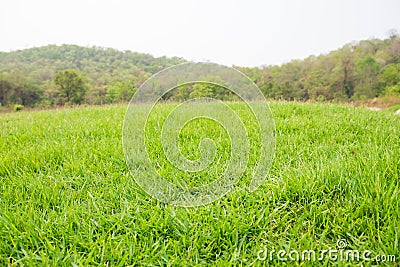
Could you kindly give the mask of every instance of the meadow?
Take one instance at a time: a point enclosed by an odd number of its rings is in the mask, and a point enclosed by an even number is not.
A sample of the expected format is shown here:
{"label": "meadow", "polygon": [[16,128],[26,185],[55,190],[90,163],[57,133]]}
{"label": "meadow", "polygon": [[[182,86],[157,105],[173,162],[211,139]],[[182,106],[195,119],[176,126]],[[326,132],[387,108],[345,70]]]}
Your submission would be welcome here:
{"label": "meadow", "polygon": [[[122,131],[126,105],[97,106],[36,111],[26,111],[0,114],[0,265],[124,266],[129,265],[160,266],[229,266],[300,265],[305,266],[356,265],[399,265],[400,216],[400,117],[385,111],[370,111],[365,108],[334,104],[271,102],[270,107],[276,124],[276,143],[275,156],[267,180],[257,191],[250,193],[238,187],[224,197],[206,206],[183,208],[161,203],[145,193],[134,181],[124,157],[122,142]],[[320,251],[338,248],[338,239],[345,243],[342,249],[362,251],[370,250],[372,259],[378,255],[391,255],[396,261],[336,261],[326,257],[318,261],[300,260],[283,262],[275,254],[273,259],[260,259],[260,251],[298,251],[311,250]],[[213,178],[213,172],[218,172],[226,162],[230,152],[223,129],[206,124],[200,129],[195,123],[188,124],[182,134],[188,137],[210,136],[208,129],[221,138],[216,146],[220,160],[210,172],[206,172],[189,181],[197,184]],[[180,142],[187,156],[196,159],[198,143],[185,141]],[[159,172],[167,177],[173,170],[166,158],[160,158]],[[153,162],[157,161],[156,155],[162,154],[155,133],[149,143],[152,147]],[[250,148],[257,149],[256,137]],[[165,103],[165,110],[172,108]]]}

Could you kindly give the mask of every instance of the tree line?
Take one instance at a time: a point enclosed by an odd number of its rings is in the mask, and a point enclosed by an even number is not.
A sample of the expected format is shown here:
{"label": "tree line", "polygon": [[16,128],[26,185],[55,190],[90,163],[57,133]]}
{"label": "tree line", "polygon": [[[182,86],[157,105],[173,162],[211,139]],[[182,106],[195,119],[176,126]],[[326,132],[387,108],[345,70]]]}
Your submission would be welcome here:
{"label": "tree line", "polygon": [[[4,106],[18,104],[33,107],[46,107],[58,105],[89,103],[87,104],[104,104],[130,100],[137,87],[153,74],[167,67],[185,62],[183,58],[154,57],[148,54],[139,53],[128,51],[119,51],[111,48],[91,47],[82,47],[74,45],[50,45],[42,47],[33,48],[9,52],[0,52],[0,104]],[[68,84],[76,86],[80,88],[71,88]]]}
{"label": "tree line", "polygon": [[[150,55],[105,48],[65,45],[59,46],[52,45],[43,47],[28,49],[5,53],[0,51],[0,103],[4,106],[16,104],[44,107],[56,105],[75,104],[101,104],[128,101],[141,83],[153,74],[166,67],[185,62],[182,58],[154,57]],[[247,67],[233,66],[245,74],[257,84],[267,98],[288,100],[345,101],[370,99],[382,96],[393,96],[400,97],[400,36],[394,33],[385,39],[373,39],[350,43],[337,50],[318,56],[310,56],[302,60],[293,60],[279,66]],[[232,100],[237,99],[229,90],[210,84],[198,83],[179,87],[164,96],[164,100],[184,100],[201,96]]]}
{"label": "tree line", "polygon": [[386,40],[373,39],[350,43],[337,50],[325,55],[311,56],[303,60],[295,60],[280,66],[269,66],[261,68],[238,68],[250,77],[260,88],[267,97],[276,99],[295,100],[336,100],[341,101],[369,99],[385,95],[400,95],[400,39],[397,34],[393,34]]}

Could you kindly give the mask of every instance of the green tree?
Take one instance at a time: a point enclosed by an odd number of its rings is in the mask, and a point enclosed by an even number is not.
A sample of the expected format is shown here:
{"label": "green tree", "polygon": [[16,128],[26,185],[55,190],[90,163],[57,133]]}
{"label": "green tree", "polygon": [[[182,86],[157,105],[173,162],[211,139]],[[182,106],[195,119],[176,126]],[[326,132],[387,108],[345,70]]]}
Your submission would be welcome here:
{"label": "green tree", "polygon": [[25,106],[34,106],[42,99],[43,93],[36,84],[16,71],[9,75],[0,75],[0,101],[1,105],[17,104],[21,104]]}
{"label": "green tree", "polygon": [[[190,99],[196,98],[205,97],[222,100],[231,100],[236,99],[235,96],[230,90],[218,85],[219,84],[223,85],[225,83],[221,82],[217,84],[205,82],[199,82],[192,85],[190,95],[189,96]],[[230,87],[226,85],[225,85],[228,89]]]}
{"label": "green tree", "polygon": [[399,95],[400,97],[400,82],[395,85],[390,86],[386,87],[384,94],[388,96],[395,95]]}
{"label": "green tree", "polygon": [[66,103],[76,104],[80,104],[84,102],[86,93],[88,89],[88,87],[84,81],[83,77],[78,71],[74,70],[65,70],[57,73],[54,78],[54,82],[59,92],[59,97],[64,98]]}
{"label": "green tree", "polygon": [[9,95],[11,91],[12,87],[12,85],[9,81],[4,78],[0,77],[0,105],[6,105],[8,102]]}
{"label": "green tree", "polygon": [[388,64],[388,65],[384,67],[381,74],[379,78],[379,82],[386,88],[386,87],[395,85],[400,82],[400,64]]}
{"label": "green tree", "polygon": [[119,101],[130,101],[137,89],[134,85],[132,81],[126,80],[128,81],[122,82],[118,82],[111,86],[107,89],[106,97],[106,101],[109,103],[113,103]]}
{"label": "green tree", "polygon": [[358,82],[355,88],[355,94],[356,98],[361,98],[359,99],[367,98],[365,99],[372,98],[378,96],[379,92],[379,88],[377,86],[377,78],[379,74],[380,70],[380,65],[375,60],[372,56],[368,56],[356,62],[356,75]]}
{"label": "green tree", "polygon": [[107,87],[106,94],[106,99],[107,103],[113,103],[117,101],[118,91],[116,90],[118,90],[116,85],[112,86],[111,85],[108,89]]}
{"label": "green tree", "polygon": [[189,98],[210,97],[211,98],[215,97],[215,93],[216,85],[215,85],[208,83],[197,83],[193,85],[193,90],[190,94]]}

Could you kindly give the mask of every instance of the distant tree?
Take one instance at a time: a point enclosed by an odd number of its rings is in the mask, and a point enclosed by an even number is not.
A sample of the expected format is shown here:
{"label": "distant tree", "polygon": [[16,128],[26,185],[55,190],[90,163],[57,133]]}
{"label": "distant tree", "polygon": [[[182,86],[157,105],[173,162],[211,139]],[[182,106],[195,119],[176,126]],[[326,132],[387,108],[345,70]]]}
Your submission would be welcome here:
{"label": "distant tree", "polygon": [[382,72],[379,78],[379,80],[385,88],[386,87],[395,85],[400,82],[400,64],[389,64],[383,68]]}
{"label": "distant tree", "polygon": [[43,93],[38,87],[35,83],[26,78],[18,72],[16,72],[9,75],[0,75],[0,101],[1,105],[17,104],[21,104],[25,106],[33,106],[37,104],[41,100]]}
{"label": "distant tree", "polygon": [[[234,93],[229,90],[229,86],[225,84],[222,82],[214,81],[219,83],[217,84],[205,82],[199,82],[192,85],[189,97],[191,99],[196,98],[205,97],[222,100],[231,100],[236,99]],[[228,87],[226,88],[222,87],[224,86]]]}
{"label": "distant tree", "polygon": [[215,97],[215,93],[216,89],[217,86],[209,83],[197,83],[193,85],[193,91],[190,93],[189,98],[210,97],[211,98]]}
{"label": "distant tree", "polygon": [[384,94],[388,96],[395,95],[396,95],[400,96],[400,83],[398,83],[395,85],[389,86],[385,88]]}
{"label": "distant tree", "polygon": [[379,64],[375,60],[372,56],[368,56],[356,62],[356,76],[358,80],[355,89],[355,97],[361,99],[366,98],[364,99],[372,98],[378,96],[379,92],[379,88],[377,88],[377,78],[381,68]]}
{"label": "distant tree", "polygon": [[6,105],[8,102],[8,98],[12,88],[12,86],[10,82],[4,78],[1,78],[0,76],[0,104],[2,105]]}
{"label": "distant tree", "polygon": [[388,32],[388,35],[390,39],[390,40],[394,41],[392,40],[396,40],[395,39],[400,37],[400,35],[397,29],[393,28],[394,29],[390,29]]}
{"label": "distant tree", "polygon": [[388,64],[388,65],[384,67],[378,80],[382,88],[384,88],[384,90],[380,93],[383,95],[400,95],[400,64]]}
{"label": "distant tree", "polygon": [[[154,57],[147,54],[96,47],[81,47],[74,45],[50,45],[44,47],[27,49],[6,53],[0,51],[0,102],[4,105],[21,104],[25,106],[49,106],[59,103],[83,103],[98,104],[128,101],[139,86],[152,74],[166,67],[184,62],[181,58]],[[259,87],[267,98],[294,100],[322,99],[344,101],[349,99],[372,98],[380,95],[397,94],[399,86],[400,38],[398,31],[390,31],[386,40],[373,39],[349,43],[335,51],[317,56],[310,56],[303,60],[294,60],[278,66],[248,67],[234,67],[245,73]],[[226,88],[218,88],[211,85],[200,85],[190,84],[171,91],[163,96],[164,100],[180,101],[195,97],[208,96],[224,100],[236,99],[234,95],[226,89],[228,85],[222,84]],[[68,91],[63,85],[67,82],[60,78],[57,85],[54,78],[58,70],[75,69],[86,75],[83,84],[89,84],[90,90],[75,91],[75,87]],[[203,80],[222,83],[214,78]],[[156,88],[161,92],[164,88]]]}
{"label": "distant tree", "polygon": [[54,105],[57,99],[59,92],[55,85],[54,84],[50,84],[45,90],[44,93],[45,98],[41,103],[43,107],[46,107]]}
{"label": "distant tree", "polygon": [[353,53],[352,51],[353,49],[351,45],[345,45],[339,52],[337,57],[340,65],[339,65],[342,72],[341,81],[343,94],[348,98],[352,97],[354,93],[354,75],[353,71],[354,67],[353,57]]}
{"label": "distant tree", "polygon": [[108,88],[106,94],[106,101],[109,103],[113,103],[119,101],[130,101],[133,95],[136,91],[138,89],[134,86],[133,82],[128,80],[129,81],[122,82],[118,82]]}
{"label": "distant tree", "polygon": [[185,85],[181,85],[171,91],[171,98],[169,99],[176,101],[181,101],[188,100],[190,95],[193,90],[193,84],[183,84]]}
{"label": "distant tree", "polygon": [[117,94],[118,94],[116,86],[115,85],[113,86],[109,86],[111,87],[107,88],[106,93],[106,99],[107,103],[113,103],[117,101]]}
{"label": "distant tree", "polygon": [[106,101],[106,96],[107,92],[105,87],[103,86],[92,86],[88,92],[87,97],[86,95],[86,100],[89,104],[100,105],[104,104]]}
{"label": "distant tree", "polygon": [[59,92],[59,97],[65,98],[67,103],[75,104],[79,104],[83,103],[85,99],[85,95],[88,89],[88,87],[84,81],[83,77],[78,71],[74,70],[65,70],[57,73],[54,78],[54,82]]}

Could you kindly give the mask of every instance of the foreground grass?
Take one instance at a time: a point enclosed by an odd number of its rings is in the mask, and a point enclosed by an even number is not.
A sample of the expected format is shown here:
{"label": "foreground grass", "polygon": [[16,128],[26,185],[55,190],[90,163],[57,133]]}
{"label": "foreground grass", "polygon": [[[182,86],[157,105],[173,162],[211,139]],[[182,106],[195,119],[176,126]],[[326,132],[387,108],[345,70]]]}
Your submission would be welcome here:
{"label": "foreground grass", "polygon": [[[285,263],[276,259],[262,261],[256,258],[260,249],[292,251],[314,250],[318,251],[336,248],[337,239],[346,239],[349,249],[362,251],[369,250],[375,255],[394,255],[398,261],[382,263],[389,265],[398,264],[400,229],[400,117],[389,113],[369,111],[365,109],[334,105],[287,103],[271,103],[277,130],[276,156],[270,172],[271,179],[252,195],[239,189],[218,201],[204,207],[187,209],[165,206],[145,194],[134,182],[125,163],[121,141],[125,106],[99,107],[5,114],[0,114],[0,265],[184,265],[276,265]],[[289,264],[316,265],[347,264],[326,258],[320,262],[298,261]],[[348,264],[378,264],[378,262],[353,262]]]}

